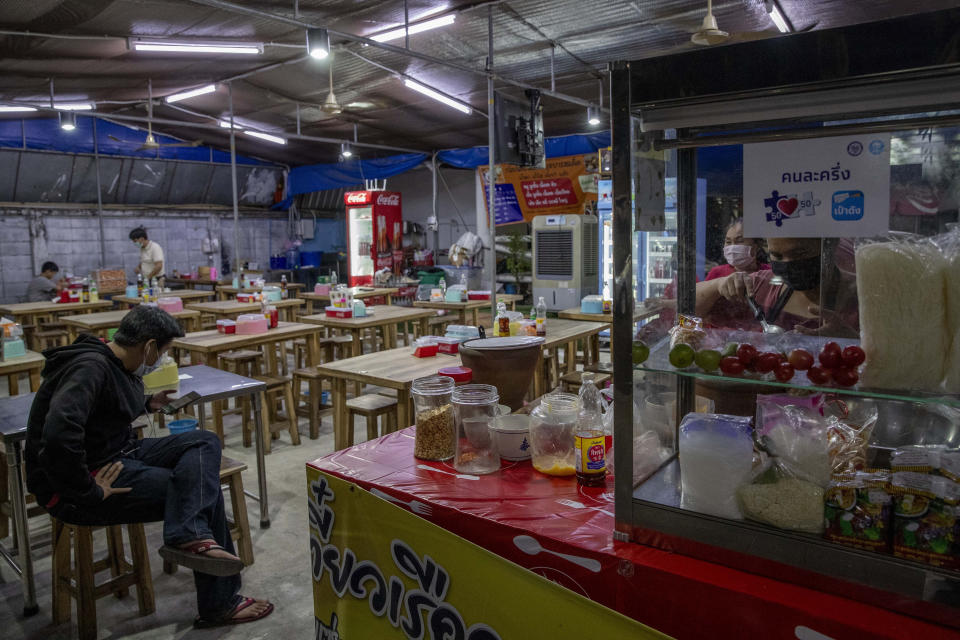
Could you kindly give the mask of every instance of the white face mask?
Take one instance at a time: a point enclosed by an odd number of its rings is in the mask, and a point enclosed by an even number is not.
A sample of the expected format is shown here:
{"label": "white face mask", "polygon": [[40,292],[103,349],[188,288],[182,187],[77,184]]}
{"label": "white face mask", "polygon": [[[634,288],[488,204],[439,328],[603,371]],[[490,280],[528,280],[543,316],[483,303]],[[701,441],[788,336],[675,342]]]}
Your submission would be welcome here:
{"label": "white face mask", "polygon": [[153,364],[146,364],[146,347],[144,350],[144,359],[140,366],[133,372],[135,376],[142,377],[147,375],[159,368],[161,361],[159,354]]}
{"label": "white face mask", "polygon": [[728,245],[723,248],[723,254],[728,263],[736,269],[744,270],[754,265],[755,260],[753,247],[749,245],[736,244],[734,245]]}

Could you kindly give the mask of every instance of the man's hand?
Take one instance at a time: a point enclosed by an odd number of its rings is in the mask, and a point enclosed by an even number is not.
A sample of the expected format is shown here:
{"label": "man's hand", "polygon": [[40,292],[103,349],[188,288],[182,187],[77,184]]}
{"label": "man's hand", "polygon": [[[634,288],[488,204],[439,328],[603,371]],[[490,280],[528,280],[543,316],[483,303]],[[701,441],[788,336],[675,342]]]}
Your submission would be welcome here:
{"label": "man's hand", "polygon": [[101,488],[104,500],[114,494],[129,493],[133,488],[115,488],[111,486],[115,482],[123,468],[123,464],[119,461],[117,461],[100,468],[95,477],[96,484]]}
{"label": "man's hand", "polygon": [[730,300],[739,301],[745,301],[753,292],[752,282],[748,274],[740,272],[736,272],[725,277],[718,290],[721,296]]}
{"label": "man's hand", "polygon": [[173,398],[171,396],[175,394],[177,390],[166,390],[153,394],[151,397],[148,404],[149,409],[154,412],[159,410],[163,407],[171,402]]}

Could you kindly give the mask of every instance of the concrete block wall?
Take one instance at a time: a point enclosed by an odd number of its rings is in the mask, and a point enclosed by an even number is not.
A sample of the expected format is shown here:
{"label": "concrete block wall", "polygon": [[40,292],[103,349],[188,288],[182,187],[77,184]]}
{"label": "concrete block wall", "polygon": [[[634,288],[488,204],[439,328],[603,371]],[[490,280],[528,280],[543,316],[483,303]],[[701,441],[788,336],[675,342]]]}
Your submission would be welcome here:
{"label": "concrete block wall", "polygon": [[[232,259],[234,240],[232,210],[146,209],[110,210],[104,212],[103,233],[106,259],[101,262],[100,225],[95,210],[76,208],[0,207],[0,303],[23,302],[28,283],[45,260],[54,260],[62,271],[84,276],[99,268],[124,269],[129,282],[135,282],[134,270],[139,260],[139,251],[128,238],[130,230],[138,226],[145,227],[150,239],[159,243],[165,254],[165,271],[169,276],[174,271],[191,272],[201,265],[213,265],[221,268],[223,259]],[[257,261],[266,267],[270,255],[281,250],[286,240],[286,215],[247,212],[240,218],[241,256],[244,260]],[[214,254],[212,263],[202,249],[202,240],[208,237],[219,240],[221,251]]]}

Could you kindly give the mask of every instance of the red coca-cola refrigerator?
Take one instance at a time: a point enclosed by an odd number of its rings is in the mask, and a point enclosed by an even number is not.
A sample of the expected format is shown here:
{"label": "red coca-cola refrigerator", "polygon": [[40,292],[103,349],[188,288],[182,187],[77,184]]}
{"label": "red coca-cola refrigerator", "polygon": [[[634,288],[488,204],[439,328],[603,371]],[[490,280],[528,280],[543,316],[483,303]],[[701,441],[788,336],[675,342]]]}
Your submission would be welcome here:
{"label": "red coca-cola refrigerator", "polygon": [[397,192],[377,191],[346,192],[344,196],[346,206],[349,286],[372,285],[374,272],[384,269],[399,273],[403,257],[402,232],[401,194]]}

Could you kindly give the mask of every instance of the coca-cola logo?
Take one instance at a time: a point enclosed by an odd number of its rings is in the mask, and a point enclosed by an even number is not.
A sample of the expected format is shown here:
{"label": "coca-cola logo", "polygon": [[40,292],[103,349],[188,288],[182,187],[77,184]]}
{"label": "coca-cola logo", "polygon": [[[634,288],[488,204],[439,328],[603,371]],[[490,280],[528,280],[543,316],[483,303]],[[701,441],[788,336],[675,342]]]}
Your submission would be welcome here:
{"label": "coca-cola logo", "polygon": [[396,206],[400,205],[400,195],[396,193],[389,195],[379,194],[377,198],[377,205]]}
{"label": "coca-cola logo", "polygon": [[366,204],[369,200],[369,192],[352,192],[345,195],[345,200],[346,204]]}

